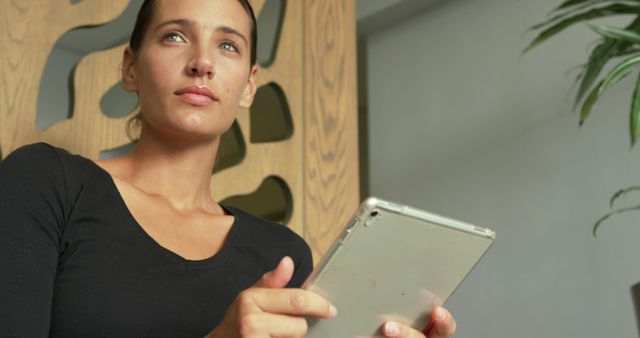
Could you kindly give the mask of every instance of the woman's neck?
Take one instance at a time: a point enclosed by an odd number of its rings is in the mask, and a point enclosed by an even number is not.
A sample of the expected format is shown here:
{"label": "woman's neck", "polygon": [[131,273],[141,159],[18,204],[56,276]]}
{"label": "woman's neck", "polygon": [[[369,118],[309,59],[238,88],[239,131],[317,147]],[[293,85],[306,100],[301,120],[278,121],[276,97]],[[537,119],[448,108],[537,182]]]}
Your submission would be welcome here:
{"label": "woman's neck", "polygon": [[142,133],[136,148],[130,155],[114,160],[111,166],[112,170],[111,174],[116,176],[148,194],[165,198],[176,210],[184,212],[200,209],[214,213],[220,213],[222,210],[210,193],[210,183],[212,172],[220,142],[220,137],[204,142],[185,144],[177,144],[165,138],[156,137],[151,133]]}

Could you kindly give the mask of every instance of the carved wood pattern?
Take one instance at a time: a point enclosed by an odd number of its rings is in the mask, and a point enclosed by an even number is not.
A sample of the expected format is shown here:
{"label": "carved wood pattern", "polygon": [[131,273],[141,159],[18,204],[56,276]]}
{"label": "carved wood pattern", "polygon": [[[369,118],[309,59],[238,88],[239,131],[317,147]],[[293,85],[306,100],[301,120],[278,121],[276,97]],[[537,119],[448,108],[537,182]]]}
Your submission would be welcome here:
{"label": "carved wood pattern", "polygon": [[[0,74],[2,93],[0,100],[0,149],[3,155],[22,145],[42,140],[65,147],[72,151],[93,158],[98,156],[91,145],[96,144],[104,147],[99,150],[107,149],[117,146],[120,139],[111,140],[101,133],[113,134],[113,122],[108,126],[102,126],[103,120],[86,123],[86,116],[97,119],[102,115],[91,105],[97,107],[99,101],[91,101],[107,82],[114,78],[113,65],[119,65],[118,60],[108,68],[102,68],[90,60],[83,60],[76,71],[76,90],[88,92],[76,94],[76,114],[79,118],[63,124],[70,126],[56,126],[41,133],[37,130],[35,122],[39,87],[46,62],[54,45],[61,35],[67,31],[79,26],[103,24],[112,20],[119,16],[128,4],[128,0],[101,0],[83,1],[74,5],[67,1],[33,0],[9,0],[0,2],[2,32],[0,36],[0,52],[4,56],[1,60]],[[97,61],[106,62],[99,57],[91,56]],[[98,134],[89,134],[94,129],[98,129]],[[90,97],[81,96],[87,93]]]}

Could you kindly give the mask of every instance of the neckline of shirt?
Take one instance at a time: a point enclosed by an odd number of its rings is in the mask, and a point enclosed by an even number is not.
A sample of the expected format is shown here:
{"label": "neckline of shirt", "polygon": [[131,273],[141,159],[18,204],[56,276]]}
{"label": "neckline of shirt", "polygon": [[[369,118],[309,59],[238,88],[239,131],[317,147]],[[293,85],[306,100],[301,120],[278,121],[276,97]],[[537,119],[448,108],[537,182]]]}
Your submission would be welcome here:
{"label": "neckline of shirt", "polygon": [[226,213],[234,216],[234,220],[223,244],[219,251],[209,257],[199,260],[193,260],[185,258],[173,251],[163,246],[147,233],[132,214],[117,187],[113,178],[108,172],[91,160],[78,155],[76,155],[90,163],[107,182],[109,192],[112,196],[118,207],[119,215],[123,217],[125,222],[133,227],[137,234],[141,236],[152,248],[164,256],[183,266],[185,270],[217,266],[224,262],[233,251],[232,249],[236,246],[236,242],[239,236],[242,221],[241,214],[232,208],[220,205]]}

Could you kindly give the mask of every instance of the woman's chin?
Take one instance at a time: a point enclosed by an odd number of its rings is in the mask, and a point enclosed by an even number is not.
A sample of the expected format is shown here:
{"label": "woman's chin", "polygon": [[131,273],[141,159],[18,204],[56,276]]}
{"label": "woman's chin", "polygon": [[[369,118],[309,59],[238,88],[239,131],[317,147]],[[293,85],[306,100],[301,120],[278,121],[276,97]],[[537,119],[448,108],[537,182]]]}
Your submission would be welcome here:
{"label": "woman's chin", "polygon": [[194,142],[198,143],[212,141],[217,139],[231,127],[233,120],[229,121],[220,119],[212,119],[213,116],[205,114],[201,112],[192,112],[179,116],[174,116],[173,118],[163,121],[154,121],[160,123],[147,122],[147,126],[143,130],[149,128],[148,132],[155,134],[159,137],[164,138],[170,138],[172,143],[176,142],[183,143],[185,142],[190,143]]}
{"label": "woman's chin", "polygon": [[194,112],[190,112],[179,117],[179,121],[176,121],[186,130],[192,130],[195,132],[199,131],[203,133],[208,134],[217,132],[224,133],[231,127],[233,120],[224,116],[217,115],[216,113],[196,111]]}
{"label": "woman's chin", "polygon": [[179,130],[184,133],[197,135],[198,134],[206,135],[210,135],[214,133],[218,133],[223,132],[224,127],[217,121],[213,121],[209,118],[203,114],[190,114],[185,116],[174,122]]}
{"label": "woman's chin", "polygon": [[221,128],[218,126],[211,126],[210,124],[200,123],[193,123],[197,121],[186,121],[186,123],[181,126],[179,133],[183,135],[187,139],[198,141],[211,141],[217,139],[226,132],[228,128]]}
{"label": "woman's chin", "polygon": [[184,122],[185,126],[186,127],[190,129],[202,129],[205,123],[204,119],[205,120],[203,116],[199,114],[190,114],[190,115],[186,117]]}

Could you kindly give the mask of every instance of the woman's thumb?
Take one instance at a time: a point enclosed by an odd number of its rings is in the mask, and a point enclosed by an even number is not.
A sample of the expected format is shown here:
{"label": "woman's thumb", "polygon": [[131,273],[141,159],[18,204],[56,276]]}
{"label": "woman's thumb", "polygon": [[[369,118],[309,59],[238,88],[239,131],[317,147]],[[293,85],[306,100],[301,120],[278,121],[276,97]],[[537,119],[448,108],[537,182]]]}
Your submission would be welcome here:
{"label": "woman's thumb", "polygon": [[260,281],[254,287],[273,288],[281,288],[285,287],[293,276],[294,268],[294,262],[290,257],[286,256],[281,260],[276,268],[270,272],[264,274]]}

